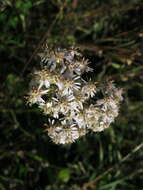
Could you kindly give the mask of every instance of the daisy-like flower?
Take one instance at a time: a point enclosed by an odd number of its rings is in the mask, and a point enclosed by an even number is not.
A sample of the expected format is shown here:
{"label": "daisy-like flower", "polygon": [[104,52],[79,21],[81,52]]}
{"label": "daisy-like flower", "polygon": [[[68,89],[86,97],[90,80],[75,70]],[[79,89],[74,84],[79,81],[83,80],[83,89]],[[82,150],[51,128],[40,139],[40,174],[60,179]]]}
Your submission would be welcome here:
{"label": "daisy-like flower", "polygon": [[85,121],[85,116],[84,112],[80,112],[77,114],[75,114],[74,118],[73,118],[75,122],[76,122],[79,127],[80,128],[84,128],[86,124]]}
{"label": "daisy-like flower", "polygon": [[110,125],[114,120],[114,116],[110,114],[100,111],[99,110],[98,118],[98,122],[94,125],[92,126],[91,130],[95,132],[98,132],[102,131],[110,126]]}
{"label": "daisy-like flower", "polygon": [[53,64],[51,63],[59,62],[60,58],[62,61],[62,56],[63,54],[56,52],[49,48],[47,50],[46,48],[43,52],[39,53],[40,59],[41,57],[41,62],[46,63],[48,62],[50,66],[51,65]]}
{"label": "daisy-like flower", "polygon": [[105,111],[105,112],[109,110],[117,110],[118,108],[118,104],[115,99],[114,101],[113,99],[109,97],[105,97],[104,99],[101,99],[97,101],[97,105],[101,105],[102,106],[101,110]]}
{"label": "daisy-like flower", "polygon": [[114,97],[119,101],[122,101],[123,99],[123,95],[122,97],[123,91],[122,89],[116,89],[114,93]]}
{"label": "daisy-like flower", "polygon": [[113,122],[114,122],[114,117],[110,114],[105,113],[103,114],[102,115],[102,120],[105,125],[108,126]]}
{"label": "daisy-like flower", "polygon": [[58,103],[55,108],[55,110],[56,108],[58,112],[61,113],[65,114],[69,112],[70,108],[68,104],[68,102],[61,102],[63,101],[59,102]]}
{"label": "daisy-like flower", "polygon": [[79,112],[80,109],[83,109],[83,105],[82,102],[75,99],[75,100],[69,103],[71,109],[75,110],[75,111]]}
{"label": "daisy-like flower", "polygon": [[58,125],[52,126],[48,128],[47,127],[47,131],[49,136],[52,140],[54,142],[57,144],[63,144],[72,143],[81,136],[85,134],[86,133],[85,130],[82,130],[78,128],[79,127],[74,124],[69,126],[65,125],[61,124],[63,125]]}
{"label": "daisy-like flower", "polygon": [[64,50],[60,49],[57,50],[59,51],[54,52],[55,59],[57,63],[62,62],[63,62],[65,55],[66,52]]}
{"label": "daisy-like flower", "polygon": [[[41,61],[44,65],[41,70],[34,72],[33,77],[31,84],[31,89],[28,95],[27,101],[30,105],[37,104],[44,114],[53,119],[54,120],[49,121],[49,126],[47,129],[48,134],[52,141],[57,144],[61,144],[72,143],[81,136],[85,135],[88,131],[99,132],[109,127],[114,120],[117,116],[119,111],[119,102],[123,100],[122,93],[122,89],[115,88],[115,86],[112,80],[97,86],[95,82],[88,82],[82,79],[82,75],[84,72],[93,71],[89,66],[89,61],[83,58],[82,54],[77,51],[77,49],[73,48],[67,49],[57,48],[53,50],[49,48],[45,48],[44,52],[40,54],[41,57]],[[103,99],[98,99],[98,90],[103,94]],[[93,98],[91,106],[89,99],[96,96],[97,101],[95,103]]]}
{"label": "daisy-like flower", "polygon": [[53,102],[47,102],[43,105],[39,107],[43,110],[43,112],[46,116],[48,114],[52,114],[53,112]]}
{"label": "daisy-like flower", "polygon": [[51,73],[48,69],[44,69],[40,71],[36,71],[34,72],[35,78],[35,80],[38,81],[39,85],[39,89],[43,87],[44,86],[47,88],[49,88],[51,83],[52,74]]}
{"label": "daisy-like flower", "polygon": [[36,103],[40,105],[43,105],[45,102],[42,98],[43,95],[48,94],[46,93],[50,90],[40,90],[42,89],[38,90],[34,88],[32,89],[31,90],[28,95],[27,102],[31,105]]}
{"label": "daisy-like flower", "polygon": [[85,72],[93,71],[93,69],[89,67],[88,68],[89,62],[89,61],[83,58],[81,61],[76,61],[75,64],[74,68],[74,72],[76,72],[76,74],[80,75]]}
{"label": "daisy-like flower", "polygon": [[70,47],[68,51],[70,55],[74,57],[75,56],[82,57],[82,55],[78,50],[77,48],[73,47],[71,47],[71,49]]}
{"label": "daisy-like flower", "polygon": [[115,100],[119,102],[123,100],[123,95],[122,97],[123,91],[122,89],[117,89],[114,84],[113,81],[108,81],[107,86],[105,88],[105,94],[106,94],[114,99],[115,98],[117,99]]}
{"label": "daisy-like flower", "polygon": [[100,108],[95,107],[94,105],[90,105],[89,107],[85,109],[86,121],[87,128],[93,130],[94,127],[98,125],[99,120],[101,112],[99,109]]}
{"label": "daisy-like flower", "polygon": [[87,83],[87,84],[83,86],[81,91],[85,97],[89,98],[92,97],[90,98],[94,97],[94,96],[97,91],[97,87],[96,87],[95,83]]}
{"label": "daisy-like flower", "polygon": [[82,95],[79,91],[77,92],[75,92],[74,95],[75,99],[74,97],[73,102],[72,100],[69,104],[72,110],[74,110],[78,112],[80,111],[78,110],[83,110],[83,103],[84,103],[86,99],[84,95],[83,97],[83,93]]}
{"label": "daisy-like flower", "polygon": [[60,114],[61,113],[65,114],[69,112],[70,108],[69,104],[69,100],[66,96],[60,99],[54,98],[52,98],[55,102],[54,111]]}
{"label": "daisy-like flower", "polygon": [[100,132],[104,130],[104,129],[108,127],[104,124],[104,122],[103,121],[99,121],[92,127],[92,131],[95,132]]}
{"label": "daisy-like flower", "polygon": [[72,79],[74,80],[68,79],[64,79],[66,80],[60,81],[58,82],[57,85],[60,91],[62,91],[63,96],[72,94],[74,90],[75,91],[78,91],[80,89],[80,85],[82,85],[78,82],[75,81],[79,78],[75,77],[77,78]]}

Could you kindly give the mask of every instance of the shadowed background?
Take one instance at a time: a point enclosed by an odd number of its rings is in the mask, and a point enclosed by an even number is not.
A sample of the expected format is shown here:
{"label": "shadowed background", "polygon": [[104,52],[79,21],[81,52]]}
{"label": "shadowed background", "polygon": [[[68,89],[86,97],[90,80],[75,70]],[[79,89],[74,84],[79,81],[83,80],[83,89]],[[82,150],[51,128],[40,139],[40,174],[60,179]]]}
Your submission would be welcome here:
{"label": "shadowed background", "polygon": [[[143,17],[143,4],[141,0],[110,0],[106,1],[100,0],[14,0],[4,0],[0,2],[0,102],[1,121],[0,126],[0,190],[92,190],[143,190],[143,126]],[[44,124],[47,122],[48,118],[42,115],[36,106],[31,107],[27,106],[24,97],[28,91],[29,81],[29,74],[35,68],[39,66],[39,59],[37,54],[42,47],[43,42],[47,42],[47,44],[52,46],[69,47],[73,45],[78,46],[83,52],[84,56],[90,60],[94,73],[86,75],[87,79],[98,80],[110,79],[114,80],[118,87],[124,88],[124,100],[122,103],[119,116],[109,129],[99,133],[92,133],[81,138],[71,145],[56,145],[52,143],[47,135],[44,131]]]}

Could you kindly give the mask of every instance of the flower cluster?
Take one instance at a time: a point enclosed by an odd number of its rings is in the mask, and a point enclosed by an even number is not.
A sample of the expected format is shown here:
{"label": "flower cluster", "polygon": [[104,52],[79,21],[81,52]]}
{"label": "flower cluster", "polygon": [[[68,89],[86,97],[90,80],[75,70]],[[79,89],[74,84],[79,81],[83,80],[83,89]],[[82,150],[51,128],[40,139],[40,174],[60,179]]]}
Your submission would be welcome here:
{"label": "flower cluster", "polygon": [[[91,72],[92,70],[89,66],[89,61],[83,58],[82,54],[78,52],[75,48],[65,49],[58,48],[56,49],[45,48],[43,52],[39,54],[41,58],[42,68],[32,73],[32,80],[30,86],[30,90],[28,94],[27,100],[30,105],[37,104],[44,114],[48,115],[49,121],[46,131],[47,131],[50,138],[57,144],[62,144],[71,143],[80,137],[84,135],[90,131],[99,132],[109,127],[109,126],[114,120],[117,116],[119,111],[119,104],[122,99],[122,89],[116,88],[112,81],[105,82],[101,84],[94,82],[90,82],[83,80],[82,75],[85,72]],[[102,98],[98,99],[98,93],[102,94]]]}

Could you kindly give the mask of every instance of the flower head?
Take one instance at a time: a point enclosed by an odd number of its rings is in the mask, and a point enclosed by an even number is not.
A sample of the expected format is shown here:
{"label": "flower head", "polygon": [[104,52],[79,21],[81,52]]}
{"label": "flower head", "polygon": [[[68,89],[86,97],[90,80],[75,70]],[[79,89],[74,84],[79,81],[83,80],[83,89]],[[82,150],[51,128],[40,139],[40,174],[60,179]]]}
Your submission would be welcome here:
{"label": "flower head", "polygon": [[[83,57],[81,53],[74,48],[64,49],[60,48],[52,49],[46,47],[44,51],[40,54],[42,64],[43,62],[42,70],[34,71],[30,91],[28,94],[27,102],[31,105],[36,103],[46,116],[53,118],[46,130],[49,136],[55,144],[61,144],[72,143],[81,136],[85,135],[88,131],[99,132],[109,127],[118,115],[119,111],[119,105],[123,98],[122,95],[122,90],[115,87],[113,81],[109,81],[100,85],[96,85],[97,83],[83,80],[82,75],[84,72],[88,72],[93,70],[89,67],[89,61]],[[98,99],[98,90],[102,93],[103,97],[102,99]]]}

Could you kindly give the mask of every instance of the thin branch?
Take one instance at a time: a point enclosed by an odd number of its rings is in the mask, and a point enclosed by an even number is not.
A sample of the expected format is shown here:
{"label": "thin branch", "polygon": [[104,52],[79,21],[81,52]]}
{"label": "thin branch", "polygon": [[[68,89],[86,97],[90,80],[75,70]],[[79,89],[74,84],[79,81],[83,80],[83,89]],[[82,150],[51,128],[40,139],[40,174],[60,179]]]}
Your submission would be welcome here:
{"label": "thin branch", "polygon": [[129,153],[124,157],[123,158],[123,159],[119,161],[116,165],[110,168],[109,168],[104,172],[100,175],[95,178],[96,179],[87,183],[83,184],[83,188],[82,186],[81,190],[86,190],[90,187],[94,187],[95,189],[95,185],[97,182],[98,181],[109,173],[118,168],[120,165],[121,164],[127,160],[134,154],[142,148],[143,148],[143,141],[142,143],[138,145]]}
{"label": "thin branch", "polygon": [[58,15],[58,13],[55,19],[50,26],[48,30],[45,34],[41,40],[33,53],[29,59],[25,64],[23,70],[21,74],[21,78],[23,76],[26,69],[33,59],[42,45],[43,45],[44,42],[48,37],[50,33],[57,21]]}

